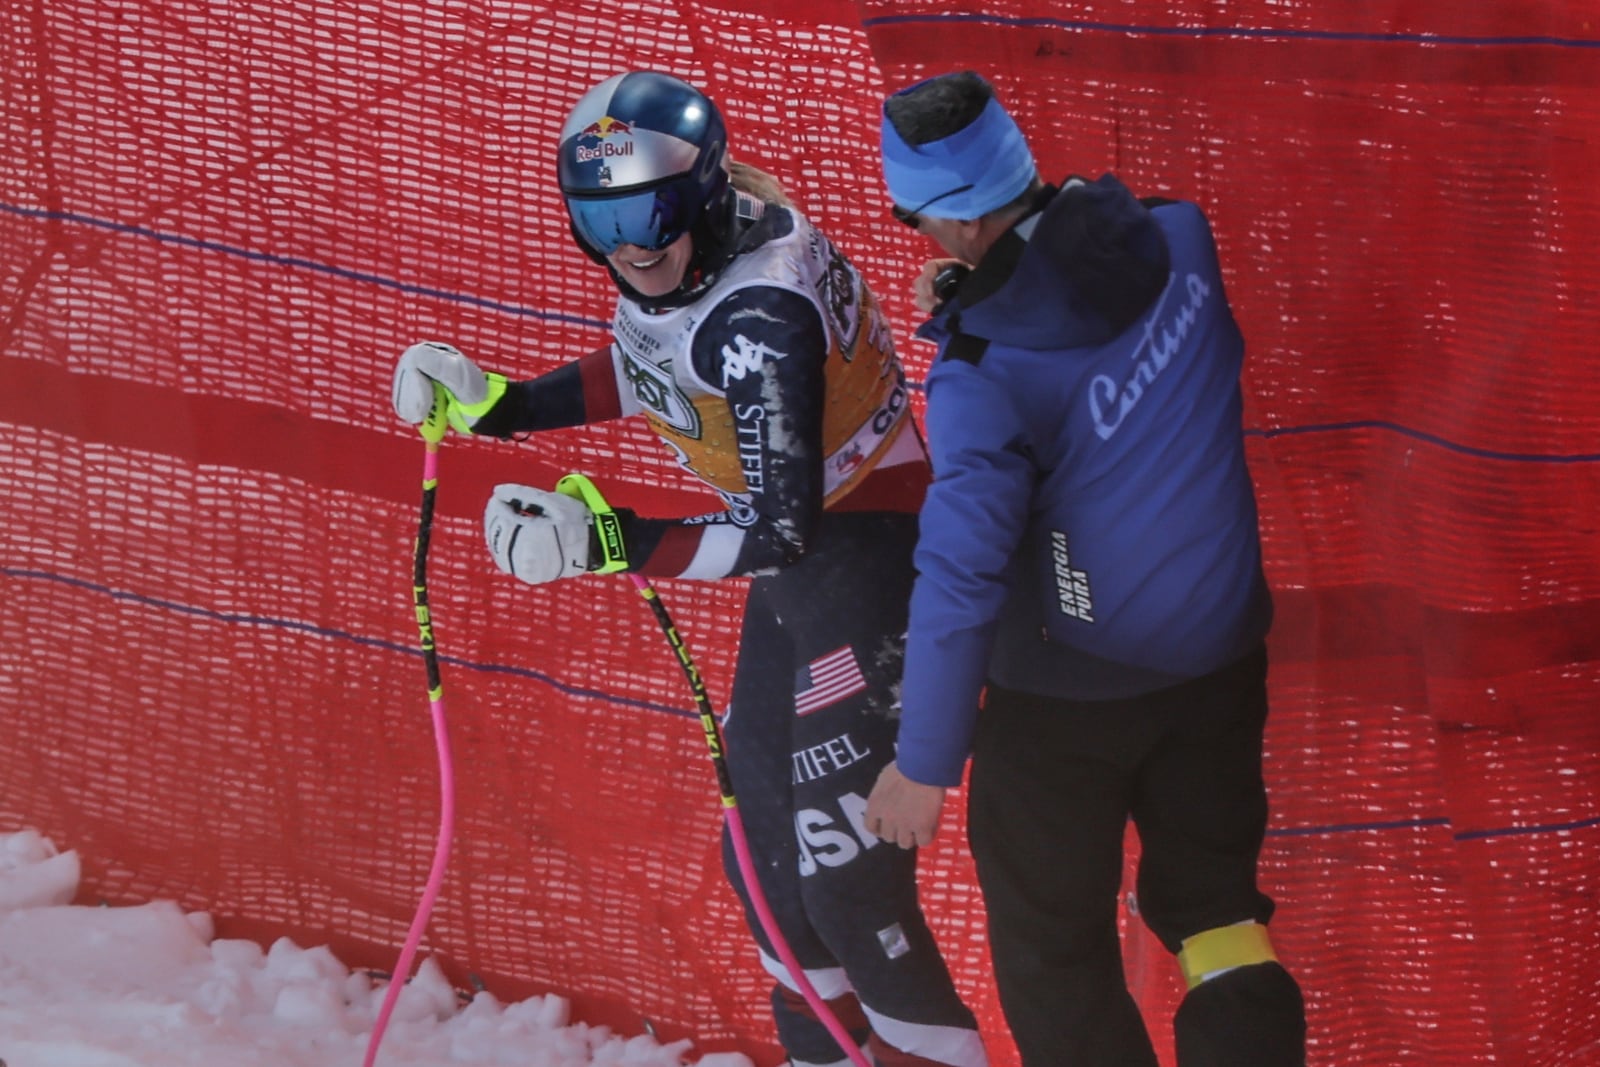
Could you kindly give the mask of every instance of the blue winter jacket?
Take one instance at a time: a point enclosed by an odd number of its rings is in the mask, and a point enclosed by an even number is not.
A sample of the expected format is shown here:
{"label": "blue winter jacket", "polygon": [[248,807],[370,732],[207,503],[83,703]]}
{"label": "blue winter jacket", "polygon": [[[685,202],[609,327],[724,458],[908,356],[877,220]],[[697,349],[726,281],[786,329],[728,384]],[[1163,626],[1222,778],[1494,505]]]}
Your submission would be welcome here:
{"label": "blue winter jacket", "polygon": [[910,618],[897,762],[908,778],[929,784],[958,785],[984,682],[1049,696],[1091,701],[1138,695],[1209,673],[1242,657],[1262,640],[1270,625],[1271,603],[1262,572],[1255,498],[1244,452],[1239,382],[1244,343],[1227,304],[1209,223],[1193,203],[1138,200],[1113,176],[1044,191],[1041,207],[1001,238],[920,334],[941,344],[927,383],[926,422],[935,480],[924,505]]}

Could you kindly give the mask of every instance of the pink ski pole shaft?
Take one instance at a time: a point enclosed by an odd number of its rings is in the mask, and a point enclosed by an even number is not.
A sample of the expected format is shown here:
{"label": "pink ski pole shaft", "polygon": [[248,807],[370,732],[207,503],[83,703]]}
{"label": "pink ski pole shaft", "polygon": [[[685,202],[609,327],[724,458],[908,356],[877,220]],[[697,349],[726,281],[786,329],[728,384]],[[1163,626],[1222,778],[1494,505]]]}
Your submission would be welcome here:
{"label": "pink ski pole shaft", "polygon": [[440,784],[440,820],[435,850],[427,882],[371,1033],[363,1067],[373,1067],[389,1020],[406,981],[442,885],[452,842],[454,818],[454,777],[442,685],[428,601],[426,566],[438,476],[438,448],[446,429],[443,398],[436,395],[436,402],[420,429],[426,445],[421,512],[414,551],[413,594],[415,613],[427,676],[429,700],[438,757]]}
{"label": "pink ski pole shaft", "polygon": [[695,699],[716,775],[726,824],[739,869],[754,911],[776,953],[801,994],[834,1039],[856,1067],[870,1067],[865,1055],[829,1006],[812,985],[781,931],[765,897],[752,858],[726,761],[721,733],[703,680],[659,595],[646,578],[631,571],[628,576],[637,590],[650,606],[686,676]]}

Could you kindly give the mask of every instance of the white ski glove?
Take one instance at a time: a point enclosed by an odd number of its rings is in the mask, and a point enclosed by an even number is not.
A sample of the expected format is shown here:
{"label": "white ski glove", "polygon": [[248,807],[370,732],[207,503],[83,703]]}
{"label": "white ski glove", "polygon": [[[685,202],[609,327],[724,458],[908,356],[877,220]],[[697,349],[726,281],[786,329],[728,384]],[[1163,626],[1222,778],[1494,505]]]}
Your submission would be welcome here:
{"label": "white ski glove", "polygon": [[595,519],[585,503],[563,494],[515,484],[496,485],[485,511],[484,524],[487,546],[500,570],[533,585],[590,572],[590,535]]}
{"label": "white ski glove", "polygon": [[420,424],[426,419],[435,402],[435,383],[445,390],[446,416],[451,426],[463,433],[471,433],[473,427],[504,395],[507,383],[503,376],[484,372],[456,348],[441,342],[422,342],[405,349],[398,361],[393,375],[392,400],[395,413],[406,423]]}

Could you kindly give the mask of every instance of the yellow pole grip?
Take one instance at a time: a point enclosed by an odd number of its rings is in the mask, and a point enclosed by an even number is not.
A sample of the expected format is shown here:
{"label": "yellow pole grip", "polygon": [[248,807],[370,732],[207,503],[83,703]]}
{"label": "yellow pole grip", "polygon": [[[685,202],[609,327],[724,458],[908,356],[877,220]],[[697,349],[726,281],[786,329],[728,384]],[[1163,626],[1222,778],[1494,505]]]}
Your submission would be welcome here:
{"label": "yellow pole grip", "polygon": [[424,420],[419,426],[419,431],[428,445],[436,447],[443,439],[448,429],[447,416],[449,401],[449,396],[443,386],[436,382],[433,385],[433,404]]}

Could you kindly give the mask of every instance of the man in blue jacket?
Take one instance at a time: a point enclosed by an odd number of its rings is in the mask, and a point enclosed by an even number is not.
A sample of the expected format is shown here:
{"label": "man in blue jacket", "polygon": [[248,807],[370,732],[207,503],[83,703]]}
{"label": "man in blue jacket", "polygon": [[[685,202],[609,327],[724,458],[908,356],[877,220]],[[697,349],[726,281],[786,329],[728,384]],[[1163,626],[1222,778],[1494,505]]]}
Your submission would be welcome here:
{"label": "man in blue jacket", "polygon": [[1195,204],[1137,198],[1113,176],[1043,185],[1024,136],[980,76],[967,71],[918,82],[884,102],[883,169],[896,216],[955,257],[931,262],[915,284],[918,305],[933,316],[918,332],[940,346],[927,380],[926,421],[935,479],[921,513],[897,752],[869,798],[867,828],[907,849],[931,841],[947,787],[958,785],[971,753],[968,833],[987,907],[992,955],[1003,1008],[1026,1067],[1157,1067],[1152,1044],[1124,976],[1116,921],[1127,819],[1140,833],[1137,912],[1178,960],[1189,987],[1173,1025],[1180,1067],[1299,1067],[1305,1063],[1305,1015],[1300,987],[1277,961],[1265,926],[1274,908],[1255,880],[1268,811],[1261,767],[1271,600],[1262,570],[1256,503],[1244,453],[1239,377],[1244,343],[1228,307],[1210,225]]}

